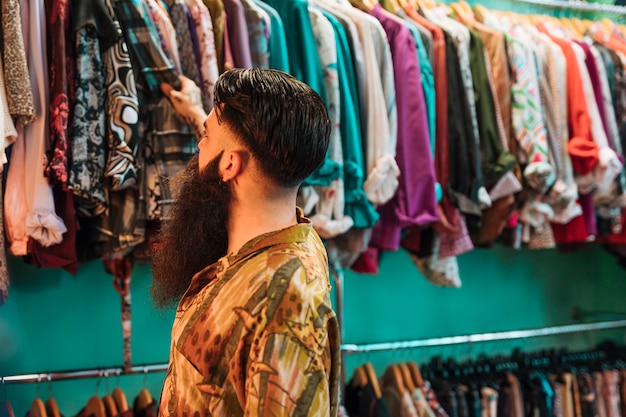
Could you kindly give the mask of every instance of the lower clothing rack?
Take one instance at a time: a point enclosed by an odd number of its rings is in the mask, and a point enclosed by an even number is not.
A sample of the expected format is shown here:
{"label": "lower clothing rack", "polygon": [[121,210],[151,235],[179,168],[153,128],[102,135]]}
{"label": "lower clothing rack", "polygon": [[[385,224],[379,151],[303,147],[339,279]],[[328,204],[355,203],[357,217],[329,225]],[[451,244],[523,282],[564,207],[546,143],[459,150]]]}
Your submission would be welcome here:
{"label": "lower clothing rack", "polygon": [[[341,349],[343,354],[350,354],[411,349],[470,343],[498,341],[537,337],[569,334],[622,328],[626,328],[626,320],[614,320],[593,323],[573,324],[532,329],[475,334],[405,341],[386,343],[362,344],[342,344]],[[94,378],[138,374],[143,374],[167,371],[168,363],[141,365],[133,366],[130,370],[126,370],[122,367],[115,367],[39,373],[4,376],[0,377],[0,383],[5,384],[28,383],[47,381],[55,381],[75,379]]]}

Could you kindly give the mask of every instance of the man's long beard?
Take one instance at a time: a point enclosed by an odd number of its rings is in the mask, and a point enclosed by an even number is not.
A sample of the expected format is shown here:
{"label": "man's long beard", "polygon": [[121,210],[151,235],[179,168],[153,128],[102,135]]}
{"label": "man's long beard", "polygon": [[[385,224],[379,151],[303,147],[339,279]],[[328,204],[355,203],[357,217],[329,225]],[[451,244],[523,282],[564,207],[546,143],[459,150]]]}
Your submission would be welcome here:
{"label": "man's long beard", "polygon": [[228,243],[227,229],[228,211],[231,195],[229,187],[221,181],[218,166],[221,154],[210,162],[202,173],[198,172],[198,156],[191,159],[182,175],[178,196],[171,209],[169,218],[162,226],[160,238],[161,243],[160,248],[154,250],[152,256],[153,278],[151,290],[153,300],[156,306],[163,309],[175,305],[187,289],[193,276],[202,269],[210,265],[226,254]]}

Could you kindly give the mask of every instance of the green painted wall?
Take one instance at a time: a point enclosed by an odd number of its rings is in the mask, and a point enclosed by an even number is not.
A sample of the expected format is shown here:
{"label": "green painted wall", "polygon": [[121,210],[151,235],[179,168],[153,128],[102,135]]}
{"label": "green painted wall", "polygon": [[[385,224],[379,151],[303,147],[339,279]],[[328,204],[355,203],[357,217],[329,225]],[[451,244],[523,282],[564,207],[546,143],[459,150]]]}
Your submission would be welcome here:
{"label": "green painted wall", "polygon": [[[461,289],[438,288],[431,285],[420,275],[404,252],[385,253],[378,276],[366,276],[347,272],[345,278],[345,343],[367,343],[518,329],[574,323],[569,314],[573,306],[605,311],[626,311],[626,271],[618,267],[612,257],[597,247],[565,256],[554,251],[520,252],[500,248],[491,250],[477,250],[460,257],[463,285]],[[112,285],[112,277],[104,273],[99,260],[82,266],[76,276],[55,270],[39,270],[12,258],[9,265],[12,283],[9,299],[0,309],[0,375],[118,366],[123,363],[119,297]],[[149,296],[150,271],[146,265],[137,265],[133,271],[133,360],[135,364],[167,362],[172,312],[160,313],[153,308]],[[371,360],[380,373],[389,362],[412,358],[422,364],[435,354],[458,357],[496,351],[509,352],[515,345],[529,350],[539,347],[538,341],[550,346],[589,347],[608,335],[624,342],[624,331],[614,331],[607,334],[585,334],[542,341],[538,339],[485,345],[422,349],[408,352],[348,356],[346,360],[347,375],[351,374],[354,367],[366,360]],[[51,391],[66,416],[74,415],[95,392],[99,382],[95,379],[84,380],[34,384],[8,384],[0,390],[0,401],[7,397],[12,403],[17,415],[24,415],[31,401],[37,394],[45,400]],[[118,384],[133,398],[144,385],[158,397],[164,374],[149,374],[145,379],[143,375],[108,378],[110,390]],[[106,380],[99,383],[99,396],[106,393]]]}
{"label": "green painted wall", "polygon": [[[564,255],[553,251],[518,252],[510,249],[476,250],[459,258],[463,284],[461,289],[437,288],[428,283],[417,271],[404,252],[384,254],[378,276],[366,276],[347,272],[345,278],[344,343],[367,343],[416,339],[567,324],[575,322],[570,317],[572,307],[577,306],[592,310],[626,312],[626,271],[618,267],[612,257],[600,249],[593,247],[585,251]],[[118,366],[122,364],[122,339],[120,319],[120,300],[100,262],[83,265],[76,276],[58,270],[39,270],[13,258],[9,262],[12,285],[10,297],[0,309],[0,376],[51,371]],[[103,381],[92,379],[33,384],[8,384],[0,388],[0,401],[9,398],[18,417],[25,414],[31,401],[37,396],[45,400],[52,394],[64,415],[74,416],[92,394],[102,395],[119,384],[131,400],[145,386],[158,398],[164,374],[147,375],[113,377]],[[462,358],[480,353],[509,352],[515,347],[531,350],[547,346],[566,346],[573,350],[587,348],[608,337],[626,344],[626,330],[592,333],[468,346],[464,345],[346,357],[346,375],[350,376],[355,366],[369,359],[379,373],[391,362],[412,359],[422,364],[435,354]],[[152,307],[149,297],[150,269],[145,265],[137,265],[133,272],[133,363],[138,364],[166,362],[168,358],[172,312],[160,313]],[[514,0],[481,0],[468,3],[524,13],[540,13],[570,16],[567,11],[557,12],[553,9],[526,5]],[[597,315],[596,320],[617,318]]]}

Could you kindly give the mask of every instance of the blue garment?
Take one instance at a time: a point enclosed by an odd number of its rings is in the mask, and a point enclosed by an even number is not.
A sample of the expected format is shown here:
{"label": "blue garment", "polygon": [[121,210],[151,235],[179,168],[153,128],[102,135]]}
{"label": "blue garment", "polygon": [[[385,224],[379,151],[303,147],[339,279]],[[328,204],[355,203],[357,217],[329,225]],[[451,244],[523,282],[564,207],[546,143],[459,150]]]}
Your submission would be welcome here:
{"label": "blue garment", "polygon": [[289,59],[289,55],[287,47],[287,42],[285,34],[285,30],[282,19],[276,10],[267,4],[260,0],[255,0],[256,5],[265,11],[270,17],[270,30],[269,53],[269,67],[289,73],[290,72]]}
{"label": "blue garment", "polygon": [[[323,73],[316,45],[308,10],[308,2],[304,0],[266,0],[266,3],[277,11],[290,35],[287,39],[287,46],[289,57],[290,74],[307,84],[320,95],[323,100],[327,104]],[[328,186],[334,180],[341,176],[341,165],[329,159],[328,153],[323,163],[303,182],[302,186]]]}

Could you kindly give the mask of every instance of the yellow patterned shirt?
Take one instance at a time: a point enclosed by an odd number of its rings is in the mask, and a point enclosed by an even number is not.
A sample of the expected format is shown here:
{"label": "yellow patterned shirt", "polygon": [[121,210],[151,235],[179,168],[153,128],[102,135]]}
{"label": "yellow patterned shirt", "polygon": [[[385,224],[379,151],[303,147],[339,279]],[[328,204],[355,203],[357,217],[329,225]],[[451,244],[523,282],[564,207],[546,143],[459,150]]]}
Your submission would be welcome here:
{"label": "yellow patterned shirt", "polygon": [[245,244],[237,254],[227,256],[195,275],[188,289],[179,304],[173,326],[169,368],[163,387],[158,416],[194,417],[257,416],[337,416],[340,369],[340,345],[338,323],[330,301],[330,287],[326,250],[310,222],[298,208],[298,225],[262,235]]}

